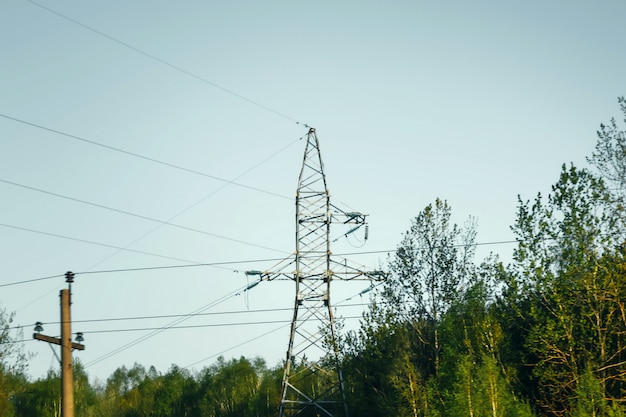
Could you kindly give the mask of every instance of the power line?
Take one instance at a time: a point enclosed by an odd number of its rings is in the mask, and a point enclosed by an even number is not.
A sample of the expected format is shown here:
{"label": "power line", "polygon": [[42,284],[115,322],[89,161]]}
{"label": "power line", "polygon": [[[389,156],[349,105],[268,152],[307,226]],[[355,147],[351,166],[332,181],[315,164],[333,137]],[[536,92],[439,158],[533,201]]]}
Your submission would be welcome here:
{"label": "power line", "polygon": [[[456,248],[468,246],[476,246],[474,247],[483,246],[499,245],[520,243],[522,240],[504,240],[500,241],[482,242],[474,243],[469,245],[463,244],[457,244],[441,246],[437,246],[431,247],[436,249],[446,247],[452,248]],[[399,249],[393,249],[389,250],[378,250],[374,251],[354,252],[349,253],[337,254],[337,256],[349,256],[371,254],[381,254],[397,252]],[[418,250],[419,249],[423,249],[421,246]],[[546,240],[551,240],[549,239],[543,239]]]}
{"label": "power line", "polygon": [[246,286],[237,291],[231,293],[214,302],[204,306],[186,316],[180,318],[169,324],[168,325],[156,328],[151,328],[151,333],[143,337],[139,338],[120,347],[86,364],[85,367],[87,367],[102,361],[142,342],[147,339],[176,326],[180,323],[194,316],[193,314],[204,311],[214,306],[246,291],[252,287]]}
{"label": "power line", "polygon": [[[266,336],[279,330],[287,326],[291,321],[263,321],[259,322],[235,323],[228,324],[185,326],[177,326],[174,324],[162,327],[137,329],[123,331],[145,331],[152,330],[152,333],[142,338],[140,338],[121,347],[86,364],[85,368],[106,359],[166,330],[171,329],[182,329],[204,327],[211,327],[235,325],[268,324],[281,323],[281,326],[277,328],[231,347],[221,352],[202,359],[191,364],[184,368],[188,368],[202,362],[248,343]],[[200,310],[205,310],[232,297],[232,294],[222,297],[221,301],[217,301],[201,308]],[[184,316],[173,323],[177,324],[198,314],[194,312]],[[115,332],[115,329],[110,331],[90,331],[82,332],[87,334],[94,333]],[[363,318],[359,316],[351,316],[343,318],[347,319]],[[350,300],[354,295],[339,302],[338,304]],[[351,305],[343,305],[346,307]]]}
{"label": "power line", "polygon": [[[206,361],[215,357],[220,356],[227,352],[249,343],[255,341],[284,328],[288,325],[282,325],[278,327],[262,334],[230,347],[218,353],[210,355],[191,364],[184,367],[185,370],[196,365],[202,362]],[[337,303],[339,305],[344,302],[350,300],[355,296],[362,294],[360,293],[349,297]],[[366,304],[371,306],[371,303]]]}
{"label": "power line", "polygon": [[[183,329],[205,327],[212,327],[236,325],[252,325],[281,323],[281,326],[224,350],[219,353],[209,356],[184,367],[188,368],[241,346],[264,337],[285,327],[291,322],[289,321],[266,321],[238,323],[230,323],[207,325],[183,326],[176,325],[192,317],[200,315],[205,315],[201,312],[213,307],[218,304],[240,294],[242,291],[246,291],[251,287],[247,286],[239,290],[226,295],[219,299],[202,307],[191,313],[186,315],[181,315],[179,319],[165,326],[154,328],[120,329],[97,331],[88,331],[82,332],[87,334],[134,331],[151,331],[151,333],[128,343],[86,364],[85,367],[87,367],[109,358],[166,330],[173,329]],[[369,305],[370,303],[365,304],[356,304],[342,305],[342,307],[346,307],[362,305]],[[337,303],[339,305],[344,302],[352,299],[355,296],[351,296]],[[344,319],[348,319],[363,318],[356,316],[342,317]],[[8,343],[19,343],[32,340],[23,340],[19,341],[5,342]],[[288,310],[286,309],[269,309],[266,311],[281,310]],[[219,313],[205,313],[207,314],[221,314]]]}
{"label": "power line", "polygon": [[[172,168],[190,173],[222,182],[228,185],[233,185],[282,198],[291,200],[292,198],[280,194],[254,187],[232,181],[196,170],[188,168],[175,164],[129,151],[108,145],[78,136],[57,130],[35,123],[0,113],[0,117],[53,133],[86,143],[141,159]],[[278,151],[277,153],[296,143],[301,137],[291,143],[284,148]]]}
{"label": "power line", "polygon": [[[259,309],[249,310],[236,310],[190,314],[180,314],[158,315],[119,317],[92,319],[72,320],[72,324],[85,323],[99,323],[125,321],[151,320],[171,318],[220,316],[227,315],[232,315],[270,313],[292,311],[292,307],[286,308]],[[352,307],[360,307],[369,305],[372,303],[362,303],[340,304],[334,304],[343,308]],[[22,325],[7,327],[4,329],[11,330],[23,329],[33,326],[29,324],[30,325]],[[53,321],[49,322],[42,322],[42,325],[50,325],[63,324],[59,321]],[[143,328],[143,330],[148,330],[148,328]],[[85,331],[89,333],[95,333],[93,332]]]}
{"label": "power line", "polygon": [[[2,226],[19,230],[65,239],[117,249],[117,251],[97,263],[94,266],[99,264],[113,256],[121,251],[125,251],[182,261],[201,266],[202,264],[192,261],[141,251],[130,249],[129,246],[142,239],[165,224],[184,229],[222,238],[240,243],[280,252],[280,250],[227,237],[174,224],[170,222],[191,208],[213,195],[225,187],[232,184],[241,185],[232,181],[224,180],[226,183],[223,187],[206,196],[196,203],[172,217],[167,221],[163,221],[98,204],[75,198],[47,191],[5,180],[0,180],[1,182],[66,199],[133,216],[160,223],[158,227],[144,234],[123,247],[100,243],[27,228],[5,224],[0,224]],[[275,152],[237,177],[238,179],[269,160],[279,153],[296,143],[304,137],[301,137]],[[38,281],[55,277],[55,276],[0,285],[0,287],[15,285],[30,282]],[[19,121],[28,124],[32,123],[12,118],[1,113],[0,116]],[[111,149],[108,145],[103,145],[96,142],[88,141],[88,142]],[[265,192],[283,198],[290,198],[269,192]],[[264,191],[253,187],[243,186],[243,187]],[[145,270],[145,268],[136,268],[135,271],[141,270]],[[34,125],[47,130],[52,130],[41,126]],[[84,139],[69,135],[69,136],[80,140]],[[143,159],[141,155],[130,153]],[[203,264],[206,266],[213,266],[215,265]],[[120,150],[121,152],[126,153],[126,151]],[[65,133],[53,131],[61,134]],[[186,170],[186,168],[180,168]]]}
{"label": "power line", "polygon": [[187,369],[192,367],[200,363],[208,360],[222,355],[227,352],[262,338],[277,331],[287,327],[287,325],[281,325],[281,326],[257,336],[240,343],[236,345],[230,347],[218,353],[210,355],[193,363],[182,368]]}
{"label": "power line", "polygon": [[[279,153],[291,146],[304,137],[304,135],[296,140],[272,154],[239,175],[233,180],[223,185],[205,196],[201,199],[171,217],[167,221],[168,223],[172,221],[201,203],[215,194],[244,176],[245,175],[272,158]],[[164,225],[161,224],[136,238],[123,247],[127,248],[148,236]],[[114,256],[122,250],[118,250],[91,266],[89,269],[91,269]]]}
{"label": "power line", "polygon": [[[267,258],[265,259],[247,260],[227,261],[208,263],[199,263],[184,265],[169,265],[153,267],[128,268],[104,270],[75,272],[75,275],[97,274],[112,273],[132,272],[156,270],[201,267],[216,267],[220,266],[262,262],[279,261],[284,258]],[[238,272],[237,270],[233,270],[234,272]]]}
{"label": "power line", "polygon": [[61,274],[59,275],[55,275],[37,278],[25,280],[9,283],[4,284],[0,284],[0,289],[1,287],[5,287],[23,284],[35,282],[56,278],[65,277],[63,276],[65,275]]}
{"label": "power line", "polygon": [[170,323],[159,328],[155,329],[148,334],[123,345],[85,364],[85,368],[107,359],[140,343],[148,339],[157,335],[171,327],[175,326],[189,319],[195,314],[203,312],[220,304],[240,294],[248,289],[248,285],[221,297],[193,311],[187,315],[177,319]]}
{"label": "power line", "polygon": [[[57,234],[23,227],[0,223],[0,226],[17,230],[25,231],[29,232],[62,239],[104,247],[110,248],[146,255],[185,262],[192,264],[199,264],[198,262],[180,258],[157,254],[149,252],[131,249],[103,243]],[[11,284],[5,284],[6,286]]]}
{"label": "power line", "polygon": [[132,45],[114,37],[76,20],[65,15],[53,9],[49,8],[31,0],[26,0],[30,3],[48,11],[62,18],[114,42],[155,61],[186,75],[249,103],[297,124],[308,128],[309,126],[285,114],[240,94],[233,91],[207,79],[191,72],[183,68],[166,61],[152,54],[146,52]]}
{"label": "power line", "polygon": [[[127,251],[141,253],[141,251],[132,250],[128,248],[134,244],[143,239],[161,227],[165,224],[171,224],[171,221],[207,199],[228,186],[232,184],[290,200],[290,198],[271,192],[237,183],[237,180],[266,162],[278,154],[301,140],[305,136],[302,136],[273,153],[232,180],[231,181],[169,163],[124,150],[76,136],[72,135],[19,119],[6,115],[0,113],[0,116],[12,120],[49,131],[91,144],[109,149],[174,168],[219,180],[224,182],[224,185],[210,193],[195,203],[181,211],[164,222],[155,219],[151,219],[162,224],[143,234],[126,245],[121,247],[106,245],[117,250],[101,260],[89,268],[89,270],[109,259],[122,251]],[[180,260],[191,263],[196,263],[182,259],[167,257],[171,259]],[[263,246],[257,245],[259,247],[276,251],[278,250]],[[85,201],[71,198],[75,201],[86,203]],[[54,193],[49,193],[60,197],[61,195]],[[76,240],[73,237],[68,239]],[[106,206],[98,205],[103,208]],[[63,236],[56,235],[58,238]],[[244,243],[242,240],[237,242]],[[157,256],[164,256],[151,254]],[[53,235],[48,233],[44,234]]]}
{"label": "power line", "polygon": [[[250,286],[246,286],[232,292],[202,307],[187,315],[185,315],[169,324],[158,328],[144,329],[152,331],[149,334],[134,340],[112,351],[93,360],[85,365],[85,368],[105,360],[146,340],[166,330],[173,328],[192,328],[192,326],[176,326],[180,323],[200,313],[221,303],[250,289]],[[263,335],[257,337],[252,340],[254,340],[272,332],[271,331]],[[250,341],[239,344],[241,345],[249,342]]]}
{"label": "power line", "polygon": [[[126,328],[99,330],[83,330],[81,331],[84,335],[102,333],[119,333],[128,332],[151,331],[160,331],[182,329],[194,329],[199,328],[220,327],[239,326],[256,325],[279,324],[286,324],[292,322],[289,318],[288,320],[275,320],[255,321],[241,322],[221,323],[190,325],[159,327]],[[363,318],[360,316],[350,316],[346,317],[342,317],[342,319],[358,319]],[[320,321],[323,319],[315,319]]]}
{"label": "power line", "polygon": [[[116,273],[142,271],[183,268],[209,266],[235,264],[273,262],[282,261],[287,258],[265,258],[263,259],[230,261],[211,263],[204,263],[181,265],[170,265],[150,267],[131,268],[113,269],[109,270],[89,271],[78,272],[75,274],[89,274],[112,273]],[[398,249],[388,249],[384,250],[366,251],[333,254],[334,257],[357,256],[361,255],[384,254],[390,254],[398,251]],[[481,242],[472,244],[471,246],[482,246],[499,245],[519,243],[519,240],[502,240],[504,241]],[[446,247],[464,247],[464,244],[447,245]]]}
{"label": "power line", "polygon": [[[241,260],[206,263],[195,263],[158,266],[149,267],[127,268],[76,272],[75,275],[115,273],[121,273],[184,268],[207,267],[215,267],[240,264],[270,262],[276,262],[284,260],[284,258],[266,258],[264,259]],[[367,251],[338,254],[333,255],[338,257],[380,254],[390,254],[398,251],[396,249]],[[55,275],[46,277],[18,281],[0,285],[0,287],[10,286],[23,284],[65,276],[63,275]],[[480,246],[499,245],[519,243],[519,240],[506,240],[502,241],[481,242],[473,244],[473,246]],[[50,234],[45,232],[40,233],[73,240],[74,238]],[[460,244],[458,245],[452,245],[452,247],[461,247],[465,245]],[[24,230],[39,233],[40,232],[29,229],[23,229]],[[154,256],[161,256],[156,254],[145,253]],[[2,224],[0,224],[2,226],[13,227]],[[22,229],[17,227],[12,228]]]}
{"label": "power line", "polygon": [[0,179],[0,182],[12,185],[18,187],[64,199],[75,202],[103,209],[153,222],[184,230],[198,233],[217,238],[227,240],[238,243],[259,248],[265,249],[276,252],[285,253],[287,252],[266,246],[252,243],[209,232],[157,219],[143,215],[111,207],[64,195],[41,189],[10,181],[4,179]]}
{"label": "power line", "polygon": [[[210,267],[223,267],[229,265],[237,265],[251,263],[274,262],[283,260],[285,258],[268,258],[264,259],[254,259],[216,262],[208,263],[193,263],[182,265],[181,264],[150,267],[128,268],[91,271],[83,271],[73,273],[76,275],[103,274],[114,273],[122,273],[161,270],[185,268]],[[55,278],[64,277],[64,275],[56,275],[39,278],[30,279],[3,284],[0,285],[2,287],[17,285],[40,281]],[[236,270],[228,269],[234,272],[239,272]],[[73,238],[66,237],[71,240],[73,240]],[[25,229],[28,231],[33,231],[29,229]],[[155,256],[160,256],[155,254],[151,254]]]}

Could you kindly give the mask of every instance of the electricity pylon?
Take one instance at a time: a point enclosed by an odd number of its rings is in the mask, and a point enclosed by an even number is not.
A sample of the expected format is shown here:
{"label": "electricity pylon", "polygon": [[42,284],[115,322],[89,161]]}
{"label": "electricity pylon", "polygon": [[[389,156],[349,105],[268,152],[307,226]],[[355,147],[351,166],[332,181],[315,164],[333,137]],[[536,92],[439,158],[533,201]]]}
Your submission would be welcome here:
{"label": "electricity pylon", "polygon": [[365,225],[366,216],[357,212],[345,212],[331,205],[318,140],[315,129],[309,128],[302,167],[300,172],[296,197],[296,249],[294,258],[283,265],[279,264],[274,271],[247,271],[246,275],[260,275],[260,280],[289,279],[295,282],[295,301],[281,390],[279,417],[299,416],[315,416],[348,417],[343,378],[340,367],[340,354],[337,344],[337,337],[331,302],[331,281],[336,280],[378,280],[385,276],[381,271],[367,271],[351,266],[346,259],[339,260],[332,256],[330,245],[330,230],[332,222],[340,222],[351,227],[346,235]]}

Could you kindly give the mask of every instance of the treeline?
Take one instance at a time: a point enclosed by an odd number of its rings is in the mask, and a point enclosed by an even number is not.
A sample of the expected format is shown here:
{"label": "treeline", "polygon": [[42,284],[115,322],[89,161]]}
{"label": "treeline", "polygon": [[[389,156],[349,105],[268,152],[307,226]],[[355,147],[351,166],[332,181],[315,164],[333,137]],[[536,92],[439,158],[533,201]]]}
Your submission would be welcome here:
{"label": "treeline", "polygon": [[[152,367],[148,369],[138,364],[129,369],[125,367],[118,368],[104,383],[92,385],[79,362],[75,368],[74,375],[75,416],[85,417],[194,416],[269,416],[277,414],[277,401],[282,375],[282,369],[268,369],[262,359],[250,360],[243,358],[226,361],[220,357],[215,364],[195,374],[174,365],[163,375]],[[21,378],[6,379],[0,382],[0,392],[4,396],[0,400],[0,415],[4,417],[60,417],[60,401],[61,389],[59,373],[50,371],[46,377],[32,382]]]}
{"label": "treeline", "polygon": [[[601,127],[595,148],[588,159],[591,170],[565,164],[548,196],[537,195],[533,200],[519,200],[515,223],[510,227],[518,239],[510,264],[504,265],[494,255],[477,262],[474,257],[476,226],[471,218],[462,226],[452,223],[450,206],[440,199],[429,205],[413,219],[389,264],[390,275],[375,298],[376,303],[364,318],[360,330],[349,335],[343,342],[345,372],[353,416],[577,416],[626,416],[626,213],[624,209],[626,190],[626,135],[614,121]],[[626,101],[622,98],[618,100],[626,122]]]}
{"label": "treeline", "polygon": [[[353,417],[437,417],[442,416],[539,417],[626,416],[626,214],[624,210],[626,191],[626,135],[613,120],[599,129],[597,142],[588,159],[590,169],[565,164],[549,195],[519,200],[515,222],[511,227],[517,239],[511,261],[504,265],[495,254],[478,261],[475,255],[477,226],[472,217],[460,225],[453,223],[451,206],[439,199],[428,205],[413,220],[388,265],[389,276],[373,291],[371,307],[363,317],[359,329],[343,335],[339,342],[348,405]],[[242,359],[220,360],[196,374],[174,366],[164,374],[137,364],[132,369],[120,368],[104,382],[92,386],[79,363],[75,368],[76,417],[186,416],[241,417],[277,416],[283,366],[268,367],[262,359]],[[59,416],[60,376],[53,372],[33,382],[24,377],[27,358],[10,343],[0,344],[0,416]],[[0,341],[10,341],[10,315],[0,313]],[[307,383],[323,387],[323,381],[312,377]],[[626,122],[626,100],[618,100]]]}

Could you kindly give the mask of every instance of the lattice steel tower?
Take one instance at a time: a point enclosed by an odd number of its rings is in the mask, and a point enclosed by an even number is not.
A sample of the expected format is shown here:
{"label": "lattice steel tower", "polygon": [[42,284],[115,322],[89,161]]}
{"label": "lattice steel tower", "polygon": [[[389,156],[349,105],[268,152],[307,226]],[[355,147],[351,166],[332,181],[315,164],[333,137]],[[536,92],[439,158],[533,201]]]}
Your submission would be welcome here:
{"label": "lattice steel tower", "polygon": [[294,258],[278,265],[276,271],[247,271],[248,275],[261,275],[261,280],[288,279],[295,281],[295,295],[294,310],[282,384],[279,417],[296,416],[319,416],[348,417],[343,378],[340,367],[340,353],[337,346],[336,332],[331,302],[331,282],[336,279],[347,280],[377,280],[385,275],[379,271],[366,271],[350,266],[347,260],[334,258],[330,249],[330,229],[333,222],[352,226],[346,235],[355,231],[365,224],[365,215],[355,212],[345,212],[331,205],[316,130],[311,128],[308,133],[303,163],[300,173],[296,198],[296,249]]}

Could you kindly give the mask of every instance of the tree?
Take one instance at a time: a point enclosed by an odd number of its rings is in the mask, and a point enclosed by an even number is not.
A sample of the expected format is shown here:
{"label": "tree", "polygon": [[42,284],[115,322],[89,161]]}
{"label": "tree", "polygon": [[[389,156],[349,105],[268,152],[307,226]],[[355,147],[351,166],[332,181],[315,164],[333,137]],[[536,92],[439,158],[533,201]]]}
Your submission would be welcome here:
{"label": "tree", "polygon": [[442,370],[439,377],[441,389],[445,394],[445,414],[453,416],[489,416],[493,417],[526,416],[533,416],[528,404],[517,395],[511,382],[515,375],[514,369],[501,360],[502,345],[505,338],[497,308],[493,302],[494,284],[498,276],[502,275],[502,266],[495,257],[490,257],[475,269],[473,283],[464,294],[462,299],[455,303],[448,311],[441,325],[442,343],[445,347],[442,356]]}
{"label": "tree", "polygon": [[441,349],[437,324],[445,312],[461,295],[469,277],[474,253],[474,241],[476,234],[475,223],[471,218],[463,228],[451,222],[451,207],[444,201],[436,199],[435,203],[427,206],[412,220],[410,229],[405,233],[395,255],[390,262],[391,276],[385,281],[383,297],[392,312],[408,319],[415,324],[415,328],[422,343],[431,348],[432,357],[423,359],[431,362],[435,373],[438,371]]}
{"label": "tree", "polygon": [[221,356],[216,364],[204,370],[200,384],[200,407],[202,415],[209,415],[217,417],[255,416],[257,412],[261,415],[266,414],[266,407],[261,405],[261,410],[252,409],[258,396],[261,385],[260,377],[262,374],[261,369],[265,366],[260,362],[256,361],[256,366],[244,357],[227,361]]}
{"label": "tree", "polygon": [[[563,165],[559,180],[552,188],[552,192],[545,201],[539,194],[532,205],[528,202],[520,202],[516,224],[512,227],[518,238],[518,246],[514,252],[514,260],[508,282],[508,294],[515,292],[525,294],[514,300],[526,326],[525,333],[526,359],[533,364],[532,373],[537,385],[538,403],[548,415],[566,415],[572,412],[571,399],[575,394],[577,383],[587,368],[603,375],[602,382],[612,384],[623,378],[624,364],[621,360],[623,351],[624,317],[619,316],[623,310],[624,280],[613,273],[617,265],[608,265],[619,247],[619,235],[615,232],[620,221],[619,211],[614,210],[612,199],[602,180],[586,170]],[[608,394],[607,386],[602,389]]]}
{"label": "tree", "polygon": [[254,399],[251,403],[254,412],[251,417],[270,417],[278,414],[280,402],[280,390],[284,369],[282,365],[267,369],[264,361],[259,358],[252,362],[255,369],[261,380],[257,393]]}
{"label": "tree", "polygon": [[7,313],[5,309],[0,308],[0,415],[9,417],[13,416],[14,408],[11,399],[21,388],[24,384],[26,380],[25,373],[27,366],[28,354],[24,352],[22,343],[19,341],[23,338],[21,331],[13,332],[11,326],[13,322],[14,314]]}
{"label": "tree", "polygon": [[466,289],[471,283],[474,271],[473,259],[476,228],[472,218],[462,228],[451,221],[451,208],[445,201],[437,199],[434,204],[429,204],[411,222],[410,229],[405,233],[396,253],[390,260],[390,275],[383,284],[382,292],[374,294],[379,299],[364,316],[359,331],[351,333],[346,341],[345,369],[351,411],[363,416],[384,416],[391,415],[416,417],[445,415],[446,409],[440,375],[441,364],[445,362],[442,357],[447,348],[442,343],[441,327],[450,309],[462,299]]}
{"label": "tree", "polygon": [[[611,184],[617,187],[622,194],[626,189],[626,131],[620,130],[614,118],[613,117],[608,125],[601,124],[600,129],[597,133],[598,139],[591,157],[586,159],[596,167],[601,176],[607,180]],[[618,97],[618,103],[624,116],[624,121],[626,124],[626,99],[623,97]]]}
{"label": "tree", "polygon": [[351,413],[364,417],[385,416],[391,415],[413,417],[427,415],[430,401],[420,364],[415,360],[420,356],[416,350],[421,344],[417,346],[411,340],[415,333],[413,327],[405,321],[399,321],[374,303],[364,317],[358,333],[352,332],[347,337],[343,367],[348,388],[348,399]]}
{"label": "tree", "polygon": [[572,414],[572,417],[598,417],[607,415],[607,405],[604,396],[603,388],[600,382],[596,379],[591,370],[587,369],[580,377],[578,381],[573,402],[574,406]]}
{"label": "tree", "polygon": [[101,394],[102,398],[99,403],[97,413],[98,416],[132,417],[137,416],[148,416],[152,410],[152,403],[154,399],[154,389],[156,385],[156,381],[159,377],[158,371],[152,367],[148,370],[142,365],[136,363],[129,369],[124,366],[117,368],[107,380],[105,387]]}
{"label": "tree", "polygon": [[91,409],[97,402],[97,396],[96,391],[89,382],[88,376],[83,365],[79,360],[75,360],[73,370],[74,398],[75,414],[81,416],[86,416]]}
{"label": "tree", "polygon": [[169,371],[159,379],[154,395],[154,404],[150,415],[156,417],[190,416],[195,408],[195,394],[197,390],[197,384],[188,371],[182,369],[175,365],[172,365]]}
{"label": "tree", "polygon": [[46,376],[28,384],[25,388],[15,395],[12,401],[14,405],[16,415],[22,417],[59,417],[61,414],[61,388],[60,373],[57,371],[50,370]]}

